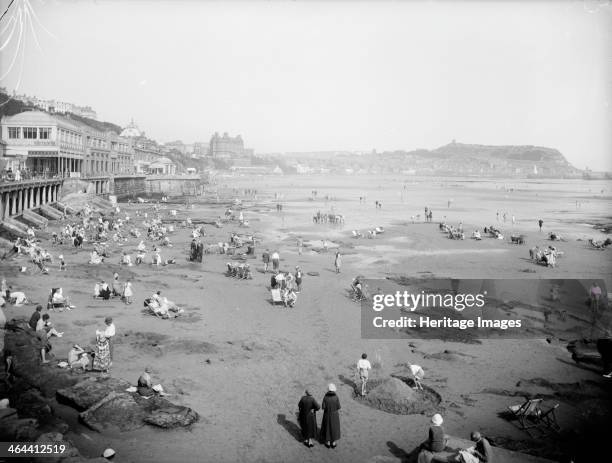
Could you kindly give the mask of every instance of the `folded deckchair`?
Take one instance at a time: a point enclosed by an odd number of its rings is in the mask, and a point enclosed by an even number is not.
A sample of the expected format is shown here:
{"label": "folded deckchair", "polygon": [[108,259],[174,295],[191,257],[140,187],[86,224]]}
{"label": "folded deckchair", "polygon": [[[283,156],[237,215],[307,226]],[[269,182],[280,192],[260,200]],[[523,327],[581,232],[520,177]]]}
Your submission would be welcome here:
{"label": "folded deckchair", "polygon": [[508,409],[517,420],[521,429],[526,431],[529,433],[528,429],[536,427],[540,424],[540,419],[542,412],[540,408],[543,399],[528,399],[522,404],[509,406]]}
{"label": "folded deckchair", "polygon": [[542,425],[551,430],[555,432],[560,432],[561,428],[557,421],[556,416],[556,410],[559,406],[559,402],[546,411],[543,411],[539,417],[539,421]]}

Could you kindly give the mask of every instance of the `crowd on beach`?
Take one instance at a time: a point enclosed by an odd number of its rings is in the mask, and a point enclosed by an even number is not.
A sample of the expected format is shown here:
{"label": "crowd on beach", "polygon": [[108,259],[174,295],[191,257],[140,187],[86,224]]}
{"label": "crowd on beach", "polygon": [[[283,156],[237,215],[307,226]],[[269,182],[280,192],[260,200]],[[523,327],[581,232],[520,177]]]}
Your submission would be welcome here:
{"label": "crowd on beach", "polygon": [[[131,238],[139,239],[134,260],[126,249],[121,250],[119,265],[129,267],[148,264],[156,267],[176,264],[176,258],[161,259],[161,248],[172,249],[171,235],[175,230],[173,224],[165,223],[160,205],[155,204],[144,212],[137,210],[134,218],[116,206],[110,213],[100,213],[87,206],[76,217],[81,220],[67,222],[59,234],[53,233],[48,245],[61,249],[68,245],[80,249],[87,245],[92,245],[88,265],[103,265],[111,255],[109,244],[119,249]],[[335,384],[330,383],[320,405],[313,397],[310,390],[306,390],[298,405],[298,417],[304,444],[313,448],[315,439],[320,438],[327,448],[335,449],[340,439],[340,403]],[[200,264],[206,254],[212,252],[240,257],[240,262],[226,262],[226,276],[242,280],[252,280],[253,276],[248,259],[255,257],[256,240],[253,235],[242,236],[232,231],[225,242],[205,244],[207,235],[204,226],[194,226],[190,218],[181,225],[192,230],[187,260]],[[104,326],[95,330],[95,345],[86,347],[74,343],[66,355],[66,360],[58,363],[59,367],[80,371],[109,372],[112,367],[116,329],[113,317],[105,317]],[[274,299],[278,298],[286,308],[294,308],[303,289],[304,272],[299,264],[291,271],[281,271],[279,250],[267,248],[261,254],[264,275],[271,272],[269,287]],[[42,364],[48,364],[54,337],[62,337],[65,333],[58,331],[52,322],[50,311],[76,309],[69,298],[59,286],[51,290],[46,307],[38,304],[28,323],[37,340]],[[49,274],[49,264],[55,263],[52,255],[33,232],[26,238],[17,239],[9,256],[25,255],[42,274]],[[100,280],[93,283],[93,297],[103,300],[118,298],[127,305],[133,304],[134,292],[131,281],[121,281],[120,273],[114,272],[110,281]],[[419,463],[429,463],[440,453],[445,451],[447,439],[443,427],[443,416],[434,413],[426,441],[419,446]],[[185,312],[157,289],[144,299],[144,312],[161,319],[175,318]],[[470,436],[475,446],[457,452],[456,459],[465,463],[492,462],[491,445],[479,431],[473,431]],[[136,391],[143,396],[165,393],[160,384],[153,384],[148,366],[137,380]],[[562,253],[554,245],[543,249],[538,247],[530,249],[530,255],[536,261],[554,267],[556,260]],[[1,284],[0,307],[6,300],[20,306],[29,301],[23,292],[14,291],[3,277]],[[356,371],[361,383],[359,395],[366,396],[371,365],[364,353],[357,363]],[[456,227],[440,221],[439,228],[453,239],[465,239],[462,221]],[[364,277],[358,276],[350,284],[356,301],[367,298]],[[313,223],[344,223],[344,216],[337,214],[324,214],[319,211],[313,216]],[[424,371],[419,365],[409,365],[415,388],[423,390]],[[240,227],[248,226],[248,221],[241,210],[237,218],[229,207],[225,213],[226,221],[235,221]],[[338,248],[333,255],[333,267],[336,275],[342,272],[343,254]],[[484,233],[496,239],[504,239],[502,232],[497,226],[485,226]],[[65,271],[70,265],[61,253],[57,256],[58,271]],[[386,231],[382,226],[368,231],[368,237],[373,238]],[[425,222],[433,222],[433,213],[430,207],[424,207]],[[300,236],[296,243],[299,256],[303,254],[304,242]],[[316,416],[317,410],[324,410],[319,433]],[[478,240],[482,238],[479,230],[474,230],[471,237]],[[365,235],[354,229],[352,234],[356,239]],[[255,196],[257,191],[246,189],[244,195]],[[323,241],[323,251],[328,251],[328,239]],[[237,254],[236,250],[247,247],[244,253]],[[382,208],[382,202],[376,201],[376,209]],[[282,204],[277,202],[277,211],[282,211]],[[541,231],[543,223],[541,219],[538,224]],[[506,212],[502,216],[506,222]]]}

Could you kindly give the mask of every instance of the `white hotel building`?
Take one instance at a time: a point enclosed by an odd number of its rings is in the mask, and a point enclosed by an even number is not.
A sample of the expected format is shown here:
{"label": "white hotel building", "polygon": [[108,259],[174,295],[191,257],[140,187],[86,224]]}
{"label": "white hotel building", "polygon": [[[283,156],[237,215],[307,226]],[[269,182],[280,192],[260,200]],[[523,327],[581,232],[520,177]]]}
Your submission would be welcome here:
{"label": "white hotel building", "polygon": [[2,140],[6,143],[3,158],[6,162],[6,168],[18,169],[27,168],[35,175],[68,177],[93,176],[106,176],[118,173],[131,173],[134,168],[134,153],[129,140],[119,136],[112,131],[103,132],[81,123],[67,118],[38,111],[27,111],[11,116],[4,116],[0,122]]}
{"label": "white hotel building", "polygon": [[13,171],[19,168],[27,168],[35,174],[53,176],[80,176],[85,154],[85,145],[82,127],[78,123],[51,115],[41,111],[27,111],[11,116],[4,116],[0,122],[2,140],[6,143],[4,156],[7,161],[7,167],[11,167]]}

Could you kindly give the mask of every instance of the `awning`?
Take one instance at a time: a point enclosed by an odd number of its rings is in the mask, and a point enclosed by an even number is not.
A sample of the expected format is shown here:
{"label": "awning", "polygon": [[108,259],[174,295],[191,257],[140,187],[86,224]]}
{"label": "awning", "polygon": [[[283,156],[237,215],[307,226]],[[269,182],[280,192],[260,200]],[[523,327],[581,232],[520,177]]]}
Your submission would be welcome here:
{"label": "awning", "polygon": [[28,156],[29,157],[39,158],[43,158],[50,157],[57,158],[59,152],[55,151],[29,151]]}

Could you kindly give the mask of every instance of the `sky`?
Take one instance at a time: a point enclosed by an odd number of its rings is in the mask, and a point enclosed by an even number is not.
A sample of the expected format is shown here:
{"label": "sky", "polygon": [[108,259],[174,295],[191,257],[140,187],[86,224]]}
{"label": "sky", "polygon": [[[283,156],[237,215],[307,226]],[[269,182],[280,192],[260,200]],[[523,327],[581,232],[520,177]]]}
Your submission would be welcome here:
{"label": "sky", "polygon": [[[101,118],[125,126],[132,118],[147,135],[161,142],[175,140],[208,142],[214,132],[242,135],[247,146],[260,153],[295,151],[433,149],[451,142],[503,145],[540,145],[558,149],[576,167],[612,171],[612,5],[607,0],[483,2],[401,1],[291,1],[33,0],[15,0],[1,24],[0,85],[20,93],[92,106]],[[9,41],[11,16],[21,10],[24,29],[17,47],[18,27]],[[0,0],[0,11],[4,11],[10,0]],[[16,50],[21,51],[11,67]]]}

